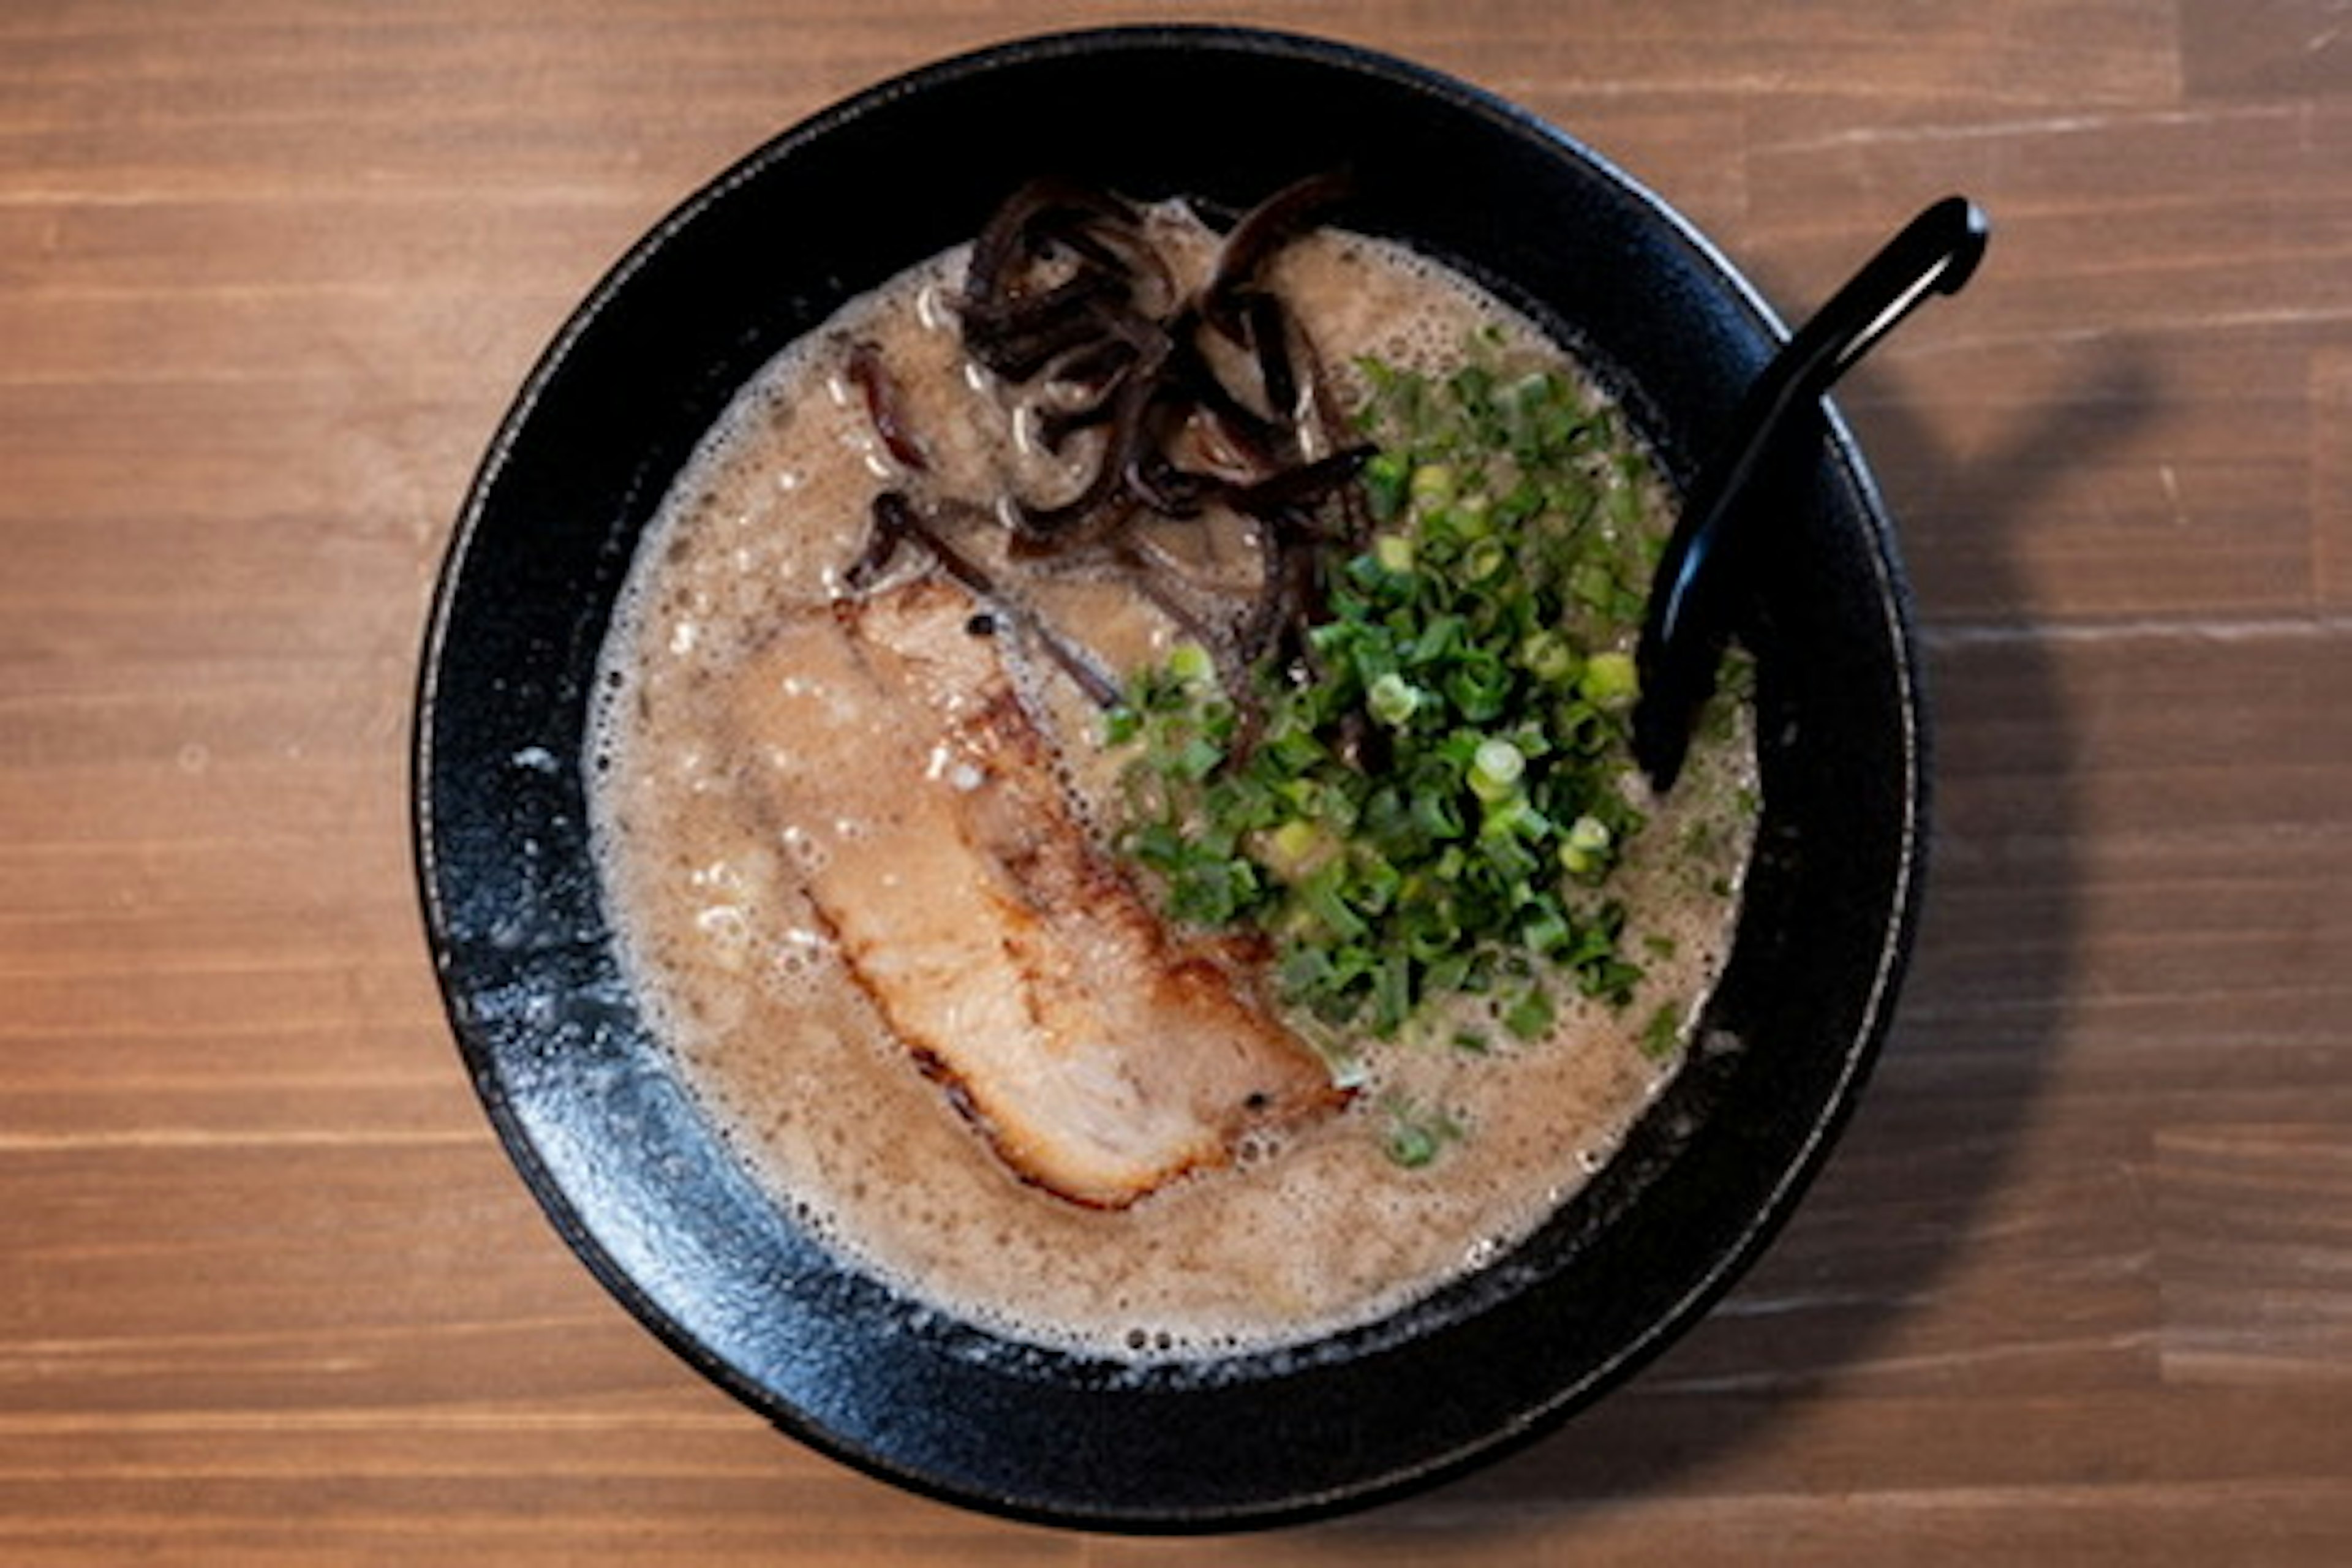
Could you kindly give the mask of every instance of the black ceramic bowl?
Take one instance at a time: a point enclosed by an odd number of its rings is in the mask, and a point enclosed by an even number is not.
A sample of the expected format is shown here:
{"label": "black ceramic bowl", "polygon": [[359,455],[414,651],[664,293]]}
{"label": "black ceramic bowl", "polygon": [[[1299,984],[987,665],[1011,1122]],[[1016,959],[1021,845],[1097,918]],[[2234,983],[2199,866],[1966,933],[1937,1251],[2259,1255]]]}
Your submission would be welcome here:
{"label": "black ceramic bowl", "polygon": [[1730,964],[1705,1023],[1723,1049],[1698,1053],[1597,1180],[1500,1262],[1398,1315],[1294,1351],[1141,1371],[1014,1344],[916,1307],[835,1260],[751,1182],[676,1080],[616,965],[585,836],[582,747],[599,642],[640,533],[694,443],[754,369],[852,295],[970,234],[1020,179],[1055,170],[1145,197],[1181,193],[1239,208],[1295,177],[1346,165],[1358,179],[1350,225],[1402,238],[1475,275],[1559,331],[1624,399],[1672,475],[1685,482],[1781,331],[1719,254],[1660,202],[1560,133],[1475,89],[1387,58],[1291,36],[1154,27],[1045,37],[948,61],[867,91],[777,138],[691,198],[626,257],[565,326],[496,437],[467,505],[442,580],[424,664],[415,749],[416,840],[431,943],[463,1056],[500,1137],[565,1238],[623,1303],[698,1369],[797,1438],[916,1490],[1021,1517],[1113,1530],[1206,1530],[1266,1523],[1358,1505],[1444,1475],[1556,1422],[1618,1381],[1697,1317],[1780,1226],[1847,1113],[1886,1025],[1919,891],[1926,781],[1923,716],[1904,584],[1883,507],[1847,432],[1832,418],[1793,483],[1779,546],[1740,588],[1745,637],[1759,661],[1765,805],[1759,851]]}

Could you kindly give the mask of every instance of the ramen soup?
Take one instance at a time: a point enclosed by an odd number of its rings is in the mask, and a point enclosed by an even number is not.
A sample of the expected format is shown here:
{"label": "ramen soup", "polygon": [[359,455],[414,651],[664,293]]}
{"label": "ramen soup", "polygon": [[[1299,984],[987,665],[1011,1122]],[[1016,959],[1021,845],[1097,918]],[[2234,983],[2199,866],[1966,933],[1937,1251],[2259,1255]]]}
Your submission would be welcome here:
{"label": "ramen soup", "polygon": [[[1384,1314],[1498,1257],[1586,1182],[1673,1073],[1726,950],[1755,811],[1746,705],[1727,699],[1670,799],[1652,799],[1622,749],[1627,652],[1667,499],[1606,401],[1554,343],[1468,281],[1399,247],[1326,224],[1296,195],[1220,228],[1186,210],[1046,189],[979,236],[851,302],[748,384],[676,483],[646,538],[605,651],[592,755],[595,841],[625,964],[682,1075],[779,1203],[846,1257],[920,1301],[1017,1339],[1121,1358],[1181,1359],[1291,1344]],[[1518,607],[1579,624],[1478,634],[1479,605],[1518,604],[1539,572],[1509,552],[1545,530],[1614,539],[1621,581],[1571,560],[1560,605]],[[1566,500],[1534,456],[1496,459],[1508,494],[1469,494],[1480,429],[1561,423],[1580,499]],[[1584,515],[1544,521],[1545,496]],[[1367,655],[1374,632],[1412,647]]]}

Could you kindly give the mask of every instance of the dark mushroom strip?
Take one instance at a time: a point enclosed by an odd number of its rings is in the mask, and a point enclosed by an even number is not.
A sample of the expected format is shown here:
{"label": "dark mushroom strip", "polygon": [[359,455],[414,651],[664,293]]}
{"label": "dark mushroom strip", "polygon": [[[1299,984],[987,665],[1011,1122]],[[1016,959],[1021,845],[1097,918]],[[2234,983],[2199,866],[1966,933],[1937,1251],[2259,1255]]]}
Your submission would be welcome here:
{"label": "dark mushroom strip", "polygon": [[1318,225],[1330,209],[1351,195],[1352,183],[1344,173],[1327,173],[1296,181],[1245,213],[1228,234],[1200,301],[1203,320],[1230,341],[1249,350],[1255,356],[1263,395],[1269,412],[1278,420],[1292,420],[1298,405],[1299,382],[1293,360],[1289,315],[1277,296],[1260,285],[1264,268],[1280,250]]}
{"label": "dark mushroom strip", "polygon": [[1038,437],[1048,450],[1058,452],[1075,431],[1139,416],[1141,407],[1122,405],[1120,393],[1139,380],[1154,382],[1176,344],[1161,325],[1132,311],[1105,311],[1092,326],[1090,337],[1075,343],[1044,369],[1031,406],[1036,411]]}
{"label": "dark mushroom strip", "polygon": [[1119,706],[1125,698],[1118,680],[1087,652],[1061,636],[1041,619],[1031,616],[1024,621],[1044,651],[1097,707],[1108,711]]}
{"label": "dark mushroom strip", "polygon": [[1161,258],[1148,240],[1139,214],[1133,206],[1113,194],[1064,180],[1046,180],[1032,185],[1039,207],[1025,225],[1024,241],[1030,261],[1044,261],[1060,252],[1074,263],[1123,278],[1140,293],[1173,298],[1173,281]]}
{"label": "dark mushroom strip", "polygon": [[[899,543],[911,539],[922,546],[949,577],[1022,626],[1034,637],[1039,647],[1098,706],[1107,710],[1117,706],[1123,698],[1117,680],[1083,650],[1071,644],[1038,616],[1005,594],[986,569],[953,543],[901,491],[887,490],[876,496],[871,508],[872,532],[859,563],[874,557],[886,563]],[[872,583],[872,572],[860,578],[854,564],[850,585],[860,588]]]}
{"label": "dark mushroom strip", "polygon": [[844,582],[851,590],[862,592],[876,583],[896,557],[898,549],[908,537],[913,510],[902,494],[891,490],[877,497],[870,510],[869,531],[864,546],[844,572]]}
{"label": "dark mushroom strip", "polygon": [[1015,286],[1014,270],[1032,263],[1056,236],[1076,253],[1112,271],[1124,270],[1117,257],[1085,237],[1087,224],[1108,224],[1133,229],[1136,219],[1131,206],[1107,192],[1060,178],[1044,177],[1025,184],[998,207],[975,239],[968,274],[968,289],[984,297],[1001,296]]}
{"label": "dark mushroom strip", "polygon": [[1258,593],[1234,639],[1244,666],[1254,666],[1278,654],[1302,652],[1283,647],[1284,639],[1295,631],[1309,605],[1321,599],[1319,567],[1314,551],[1298,548],[1286,522],[1278,519],[1268,521],[1260,531],[1259,539],[1264,563]]}
{"label": "dark mushroom strip", "polygon": [[1331,209],[1350,195],[1351,182],[1345,174],[1334,172],[1307,176],[1279,190],[1244,215],[1227,235],[1202,295],[1204,315],[1236,342],[1244,341],[1233,325],[1237,300],[1245,292],[1255,292],[1258,275],[1275,254],[1297,238],[1313,229]]}
{"label": "dark mushroom strip", "polygon": [[[1267,414],[1252,407],[1217,375],[1204,354],[1201,353],[1191,331],[1182,336],[1181,356],[1171,366],[1171,375],[1179,378],[1181,394],[1215,426],[1223,438],[1261,473],[1295,459],[1297,446],[1297,428],[1287,405],[1271,403]],[[1193,331],[1198,331],[1198,317],[1194,317]]]}
{"label": "dark mushroom strip", "polygon": [[1125,489],[1160,515],[1178,519],[1196,518],[1206,504],[1224,494],[1228,485],[1220,477],[1181,466],[1170,458],[1162,443],[1147,441],[1139,446],[1120,476]]}
{"label": "dark mushroom strip", "polygon": [[1139,299],[1173,293],[1164,263],[1149,243],[1131,207],[1114,196],[1062,180],[1032,181],[1004,204],[975,241],[961,300],[968,347],[983,365],[1011,380],[1026,381],[1061,353],[1118,327],[1118,317],[1144,315]]}
{"label": "dark mushroom strip", "polygon": [[1269,411],[1278,419],[1289,419],[1297,406],[1298,384],[1290,354],[1288,316],[1276,296],[1252,290],[1234,299],[1234,318],[1242,329],[1242,342],[1254,352],[1264,399]]}
{"label": "dark mushroom strip", "polygon": [[1285,517],[1296,520],[1295,526],[1314,532],[1318,539],[1329,539],[1328,531],[1316,527],[1314,510],[1326,500],[1343,490],[1377,450],[1370,443],[1357,443],[1309,462],[1285,469],[1256,482],[1229,490],[1225,499],[1237,510],[1250,516],[1263,518]]}
{"label": "dark mushroom strip", "polygon": [[[1297,662],[1306,658],[1300,627],[1323,601],[1328,552],[1360,542],[1366,516],[1352,482],[1369,449],[1349,443],[1314,344],[1266,279],[1274,258],[1317,225],[1348,194],[1349,181],[1335,174],[1297,181],[1242,216],[1227,231],[1197,292],[1181,296],[1140,211],[1110,195],[1061,180],[1033,181],[1006,201],[975,240],[959,307],[965,343],[974,361],[1004,381],[1028,437],[1047,453],[1062,454],[1081,432],[1091,437],[1073,493],[1050,500],[1015,494],[1002,508],[1011,556],[1031,561],[1115,561],[1141,584],[1151,582],[1134,530],[1140,516],[1190,521],[1215,509],[1249,519],[1262,559],[1257,585],[1208,645],[1251,733],[1251,664],[1274,654]],[[878,516],[873,551],[924,526]],[[941,567],[977,590],[965,561],[945,553]]]}
{"label": "dark mushroom strip", "polygon": [[1075,497],[1059,504],[1041,505],[1017,499],[1013,510],[1022,532],[1034,542],[1076,535],[1080,525],[1125,493],[1124,482],[1147,438],[1153,405],[1160,393],[1157,365],[1165,359],[1165,344],[1129,367],[1114,384],[1107,402],[1105,446],[1092,473]]}
{"label": "dark mushroom strip", "polygon": [[[1223,331],[1257,357],[1262,410],[1221,378],[1195,340],[1208,321],[1207,304],[1172,301],[1164,320],[1148,315],[1142,296],[1174,292],[1133,211],[1117,199],[1059,181],[1034,182],[1015,194],[982,233],[968,270],[963,314],[966,345],[981,363],[1030,390],[1034,434],[1046,450],[1059,452],[1079,430],[1104,429],[1095,470],[1073,498],[1047,504],[1023,497],[1013,512],[1029,542],[1097,534],[1086,521],[1122,498],[1165,515],[1190,516],[1232,482],[1252,482],[1298,460],[1297,379],[1291,371],[1286,315],[1268,295],[1241,300],[1264,260],[1339,195],[1338,181],[1301,181],[1244,217],[1222,247],[1211,292],[1227,296],[1235,320]],[[1242,473],[1202,472],[1175,455],[1190,428],[1213,435],[1210,452],[1238,459]]]}
{"label": "dark mushroom strip", "polygon": [[1150,334],[1139,330],[1129,329],[1108,335],[1097,330],[1086,341],[1075,344],[1041,369],[1040,379],[1051,386],[1062,389],[1074,399],[1092,398],[1097,404],[1151,347]]}
{"label": "dark mushroom strip", "polygon": [[1265,560],[1259,592],[1235,638],[1244,667],[1271,658],[1308,667],[1312,658],[1301,632],[1324,616],[1326,594],[1325,568],[1328,547],[1344,539],[1344,529],[1335,531],[1321,521],[1322,503],[1334,493],[1348,494],[1352,479],[1374,449],[1360,443],[1234,492],[1227,499],[1235,510],[1259,520],[1258,540]]}
{"label": "dark mushroom strip", "polygon": [[1126,283],[1118,277],[1087,271],[1034,294],[1010,297],[967,294],[961,310],[965,342],[974,359],[994,374],[1014,382],[1030,380],[1068,353],[1091,348],[1105,340],[1108,322],[1129,311]]}
{"label": "dark mushroom strip", "polygon": [[851,385],[859,393],[871,423],[888,454],[904,467],[918,472],[929,471],[930,459],[908,422],[900,392],[882,364],[878,347],[870,341],[860,340],[850,350],[845,374]]}
{"label": "dark mushroom strip", "polygon": [[1137,592],[1170,621],[1182,637],[1213,650],[1229,640],[1192,605],[1168,586],[1159,575],[1161,569],[1132,538],[1120,541],[1113,547],[1112,559],[1123,576],[1135,586]]}
{"label": "dark mushroom strip", "polygon": [[1048,452],[1059,454],[1066,448],[1071,437],[1086,430],[1099,427],[1111,421],[1115,411],[1115,400],[1107,394],[1066,405],[1042,407],[1034,414],[1034,439]]}
{"label": "dark mushroom strip", "polygon": [[984,568],[947,540],[902,491],[889,490],[878,494],[872,502],[871,515],[874,534],[901,542],[911,539],[921,545],[950,577],[977,596],[994,601],[1003,598],[996,584]]}

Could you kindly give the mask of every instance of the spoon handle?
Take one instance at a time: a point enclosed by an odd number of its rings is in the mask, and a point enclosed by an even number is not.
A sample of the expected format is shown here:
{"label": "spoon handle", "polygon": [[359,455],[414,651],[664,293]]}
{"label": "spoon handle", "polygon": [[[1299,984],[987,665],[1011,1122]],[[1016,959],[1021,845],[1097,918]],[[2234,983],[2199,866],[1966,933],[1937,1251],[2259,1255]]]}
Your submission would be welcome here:
{"label": "spoon handle", "polygon": [[1814,406],[1835,381],[1890,330],[1933,293],[1955,293],[1976,269],[1990,234],[1983,211],[1958,195],[1930,205],[1894,237],[1790,338],[1746,392],[1731,423],[1733,436],[1699,471],[1656,570],[1637,653],[1641,694],[1633,718],[1635,758],[1662,794],[1679,773],[1696,712],[1712,690],[1716,667],[1728,631],[1723,610],[1727,561],[1759,525],[1740,522],[1757,471],[1788,426]]}

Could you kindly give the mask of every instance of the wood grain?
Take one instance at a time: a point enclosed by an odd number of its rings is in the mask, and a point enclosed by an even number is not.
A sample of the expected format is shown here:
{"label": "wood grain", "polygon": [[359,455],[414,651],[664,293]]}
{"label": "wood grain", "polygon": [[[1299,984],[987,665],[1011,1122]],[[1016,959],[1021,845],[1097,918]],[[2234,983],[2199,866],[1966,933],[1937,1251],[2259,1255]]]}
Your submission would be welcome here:
{"label": "wood grain", "polygon": [[667,207],[761,140],[842,94],[936,55],[1071,20],[1045,4],[787,0],[32,4],[0,10],[0,1561],[10,1564],[365,1563],[1692,1563],[2336,1564],[2352,1559],[2352,16],[2330,0],[1992,0],[1978,6],[1509,0],[1189,6],[1399,50],[1507,93],[1600,147],[1691,214],[1794,316],[1918,202],[1962,188],[1992,209],[1999,233],[1982,280],[1880,351],[1841,398],[1904,524],[1939,721],[1937,861],[1912,983],[1872,1096],[1783,1241],[1700,1329],[1590,1415],[1485,1472],[1359,1518],[1244,1542],[1122,1542],[998,1523],[894,1492],[775,1436],[670,1358],[586,1278],[513,1178],[457,1065],[424,957],[406,852],[406,729],[417,638],[441,547],[492,425],[571,303]]}

